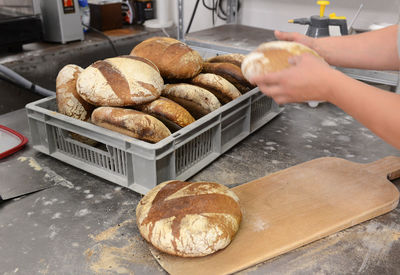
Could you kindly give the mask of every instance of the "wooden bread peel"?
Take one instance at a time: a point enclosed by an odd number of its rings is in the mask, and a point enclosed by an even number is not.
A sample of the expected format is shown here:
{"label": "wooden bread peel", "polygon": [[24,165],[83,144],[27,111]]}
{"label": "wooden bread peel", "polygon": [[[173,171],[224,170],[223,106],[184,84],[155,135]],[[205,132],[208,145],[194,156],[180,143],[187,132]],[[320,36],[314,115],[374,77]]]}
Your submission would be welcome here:
{"label": "wooden bread peel", "polygon": [[400,158],[391,156],[368,164],[360,164],[337,158],[320,158],[303,163],[236,187],[232,189],[239,196],[243,215],[241,226],[235,238],[229,246],[223,250],[205,257],[193,258],[183,258],[165,254],[153,248],[149,249],[162,267],[170,274],[228,274],[236,272],[317,240],[339,231],[393,210],[397,206],[399,199],[399,191],[388,179],[394,179],[400,177]]}

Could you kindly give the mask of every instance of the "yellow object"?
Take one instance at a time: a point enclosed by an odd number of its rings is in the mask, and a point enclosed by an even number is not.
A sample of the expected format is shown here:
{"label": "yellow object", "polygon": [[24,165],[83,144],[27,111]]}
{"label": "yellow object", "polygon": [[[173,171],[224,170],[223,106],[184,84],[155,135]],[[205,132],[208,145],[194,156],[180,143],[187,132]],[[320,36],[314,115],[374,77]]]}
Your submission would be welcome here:
{"label": "yellow object", "polygon": [[288,20],[288,23],[294,23],[294,21],[295,20],[292,19]]}
{"label": "yellow object", "polygon": [[336,14],[335,13],[331,13],[330,15],[329,13],[329,18],[332,19],[344,19],[345,21],[346,17],[344,16],[336,16]]}
{"label": "yellow object", "polygon": [[330,2],[328,1],[317,1],[317,4],[320,5],[320,17],[323,17],[324,16],[325,8],[326,6],[330,4]]}

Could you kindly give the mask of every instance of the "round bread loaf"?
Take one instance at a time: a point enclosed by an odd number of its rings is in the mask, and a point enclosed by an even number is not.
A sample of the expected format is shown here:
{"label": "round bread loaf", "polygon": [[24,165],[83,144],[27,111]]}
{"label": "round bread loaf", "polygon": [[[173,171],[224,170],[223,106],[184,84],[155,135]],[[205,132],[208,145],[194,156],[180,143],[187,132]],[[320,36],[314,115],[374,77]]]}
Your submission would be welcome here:
{"label": "round bread loaf", "polygon": [[244,60],[245,56],[246,55],[235,53],[231,53],[233,54],[229,54],[219,55],[208,59],[205,61],[212,63],[230,63],[239,67],[241,67],[242,61]]}
{"label": "round bread loaf", "polygon": [[186,257],[194,257],[207,255],[224,248],[229,244],[239,228],[242,215],[239,204],[239,199],[233,192],[223,185],[211,182],[185,182],[173,180],[162,183],[154,188],[143,197],[136,208],[137,225],[143,237],[161,251],[171,254]]}
{"label": "round bread loaf", "polygon": [[239,90],[232,84],[219,75],[207,73],[205,74],[200,74],[191,80],[193,84],[201,87],[206,89],[214,94],[223,105],[242,95]]}
{"label": "round bread loaf", "polygon": [[146,114],[135,110],[113,107],[99,107],[93,111],[91,119],[94,124],[126,135],[131,137],[150,142],[155,143],[167,137],[171,134],[168,128],[160,121],[152,116]]}
{"label": "round bread loaf", "polygon": [[184,43],[172,38],[164,37],[154,37],[144,41],[139,44],[131,51],[130,55],[143,57],[149,59],[158,67],[163,78],[170,79],[187,79],[196,76],[201,70],[204,61],[198,52],[192,49]]}
{"label": "round bread loaf", "polygon": [[182,106],[191,113],[192,116],[197,119],[219,108],[221,105],[218,99],[212,93],[205,89],[191,84],[180,83],[178,84],[169,84],[165,85],[163,90],[162,95],[176,102]]}
{"label": "round bread loaf", "polygon": [[249,91],[253,86],[245,78],[242,73],[241,68],[233,64],[229,63],[204,63],[202,73],[211,73],[216,74],[222,77],[231,83],[243,94]]}
{"label": "round bread loaf", "polygon": [[267,42],[260,45],[243,60],[241,68],[244,76],[248,79],[265,74],[271,72],[276,72],[282,70],[291,66],[288,61],[290,57],[300,55],[305,53],[309,53],[313,54],[318,57],[320,57],[317,52],[306,46],[302,44],[296,42],[284,41],[273,41],[271,42]]}
{"label": "round bread loaf", "polygon": [[179,130],[181,128],[186,126],[195,121],[193,117],[187,110],[177,103],[164,97],[161,97],[151,102],[143,105],[140,105],[135,108],[143,112],[151,115],[157,118],[165,124],[170,130],[175,131]]}
{"label": "round bread loaf", "polygon": [[159,97],[164,83],[162,78],[159,73],[158,68],[150,61],[144,58],[129,56],[120,56],[95,62],[83,71],[80,75],[77,81],[77,91],[82,98],[94,105],[99,106],[131,106],[149,102]]}
{"label": "round bread loaf", "polygon": [[61,69],[58,74],[56,80],[56,99],[59,112],[70,117],[81,120],[86,121],[89,119],[94,108],[94,106],[90,104],[80,97],[76,90],[76,83],[79,76],[83,70],[81,67],[72,64],[68,64]]}

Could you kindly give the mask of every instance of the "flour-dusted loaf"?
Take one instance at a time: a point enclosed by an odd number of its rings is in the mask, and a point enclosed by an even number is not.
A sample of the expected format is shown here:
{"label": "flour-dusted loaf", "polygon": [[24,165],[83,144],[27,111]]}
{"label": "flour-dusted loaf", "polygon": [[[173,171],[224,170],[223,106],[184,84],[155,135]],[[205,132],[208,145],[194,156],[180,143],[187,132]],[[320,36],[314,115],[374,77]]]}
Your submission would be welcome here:
{"label": "flour-dusted loaf", "polygon": [[191,84],[180,83],[178,84],[169,84],[165,85],[163,90],[162,95],[176,102],[182,106],[191,113],[192,116],[197,119],[219,108],[221,105],[219,101],[215,95],[205,89]]}
{"label": "flour-dusted loaf", "polygon": [[245,59],[243,60],[241,68],[244,76],[248,79],[250,79],[267,73],[280,71],[291,66],[288,61],[290,57],[300,55],[306,53],[310,53],[318,57],[320,57],[317,52],[310,48],[302,44],[296,42],[286,41],[274,41],[270,42],[267,42],[260,45],[253,51],[247,55]]}
{"label": "flour-dusted loaf", "polygon": [[230,63],[235,65],[239,67],[241,67],[241,64],[245,57],[246,56],[244,54],[234,53],[231,54],[225,54],[212,57],[206,60],[207,62],[214,63]]}
{"label": "flour-dusted loaf", "polygon": [[126,135],[131,137],[150,142],[155,143],[169,136],[171,133],[167,127],[160,121],[154,117],[136,110],[113,107],[98,107],[93,111],[91,119],[94,124]]}
{"label": "flour-dusted loaf", "polygon": [[129,106],[141,104],[149,102],[159,97],[164,83],[157,67],[150,61],[144,58],[130,56],[126,55],[107,59],[95,62],[84,70],[78,78],[77,85],[77,90],[80,96],[92,104],[98,106]]}
{"label": "flour-dusted loaf", "polygon": [[94,107],[94,106],[90,104],[80,97],[76,90],[76,83],[79,76],[83,70],[81,67],[72,64],[68,64],[61,69],[58,74],[56,80],[56,97],[58,112],[73,118],[85,121],[89,120]]}
{"label": "flour-dusted loaf", "polygon": [[151,102],[143,105],[140,105],[135,108],[143,112],[151,115],[157,118],[161,121],[171,130],[175,131],[190,124],[195,121],[192,115],[183,107],[177,103],[165,97],[161,97]]}
{"label": "flour-dusted loaf", "polygon": [[160,250],[170,254],[186,257],[195,257],[208,255],[226,247],[231,241],[238,230],[242,216],[238,197],[224,185],[211,182],[185,182],[174,180],[163,183],[155,187],[142,198],[136,209],[137,224],[141,234],[144,238]]}
{"label": "flour-dusted loaf", "polygon": [[243,75],[240,67],[230,63],[211,63],[208,62],[204,63],[202,73],[211,73],[216,74],[224,78],[231,83],[243,94],[249,91],[253,86],[247,81]]}
{"label": "flour-dusted loaf", "polygon": [[176,39],[165,37],[153,37],[142,42],[133,48],[130,55],[143,57],[149,59],[158,67],[163,78],[168,79],[187,79],[196,76],[201,70],[204,61],[198,52],[192,49],[184,43]]}
{"label": "flour-dusted loaf", "polygon": [[206,89],[214,94],[222,104],[225,104],[242,95],[241,94],[240,91],[232,84],[221,76],[214,74],[207,73],[205,74],[200,74],[191,80],[191,83]]}

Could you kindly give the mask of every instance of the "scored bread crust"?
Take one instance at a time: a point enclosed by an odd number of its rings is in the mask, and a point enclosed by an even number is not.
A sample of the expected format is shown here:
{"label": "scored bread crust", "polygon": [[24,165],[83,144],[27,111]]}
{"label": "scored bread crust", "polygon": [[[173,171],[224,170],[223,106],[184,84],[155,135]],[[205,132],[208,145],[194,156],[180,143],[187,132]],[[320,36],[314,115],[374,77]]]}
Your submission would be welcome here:
{"label": "scored bread crust", "polygon": [[170,121],[176,124],[181,127],[184,127],[195,121],[192,115],[183,107],[177,103],[165,97],[161,97],[151,102],[143,105],[140,105],[135,108],[143,112],[154,116],[158,118],[162,121],[165,119]]}
{"label": "scored bread crust", "polygon": [[124,56],[121,56],[98,61],[86,68],[79,76],[77,82],[77,90],[80,96],[85,100],[96,106],[130,106],[147,103],[159,97],[164,83],[156,66],[149,61],[140,57]]}
{"label": "scored bread crust", "polygon": [[306,53],[310,53],[316,56],[322,58],[314,50],[302,44],[296,42],[286,41],[273,41],[261,44],[258,48],[246,56],[242,63],[241,69],[246,79],[250,79],[267,73],[280,71],[291,66],[288,60],[291,57],[299,55]]}
{"label": "scored bread crust", "polygon": [[152,116],[135,110],[113,107],[98,107],[93,111],[91,119],[93,123],[99,126],[142,140],[155,143],[169,136],[171,133],[167,127],[159,120]]}
{"label": "scored bread crust", "polygon": [[191,83],[206,89],[214,94],[223,105],[235,99],[241,95],[240,91],[232,84],[228,81],[222,77],[215,74],[207,73],[205,74],[200,74],[191,80]]}
{"label": "scored bread crust", "polygon": [[207,90],[203,88],[194,85],[182,83],[177,84],[169,84],[165,85],[163,90],[162,95],[176,102],[182,106],[191,113],[192,116],[197,119],[221,107],[220,103],[216,96]]}
{"label": "scored bread crust", "polygon": [[204,63],[202,73],[211,73],[216,74],[222,77],[231,83],[243,94],[249,91],[253,87],[245,78],[242,73],[241,68],[233,64],[229,63],[209,63]]}
{"label": "scored bread crust", "polygon": [[238,230],[242,216],[238,197],[224,185],[211,182],[185,182],[174,180],[162,183],[151,190],[141,199],[136,209],[136,220],[140,232],[143,237],[161,251],[174,255],[185,257],[195,257],[208,255],[226,247],[231,241]]}
{"label": "scored bread crust", "polygon": [[207,59],[206,62],[213,63],[230,63],[239,67],[241,67],[241,65],[246,55],[237,53],[231,53],[233,54],[228,54],[220,55]]}
{"label": "scored bread crust", "polygon": [[58,74],[56,80],[56,99],[57,103],[58,111],[63,114],[80,120],[85,121],[89,120],[94,107],[80,97],[76,90],[76,83],[79,76],[83,70],[82,68],[76,65],[72,64],[68,64],[61,69]]}
{"label": "scored bread crust", "polygon": [[153,37],[142,42],[133,48],[130,55],[143,57],[150,60],[158,67],[163,78],[170,79],[186,79],[191,78],[200,73],[204,62],[203,59],[198,52],[192,49],[184,43],[176,39],[165,37]]}

